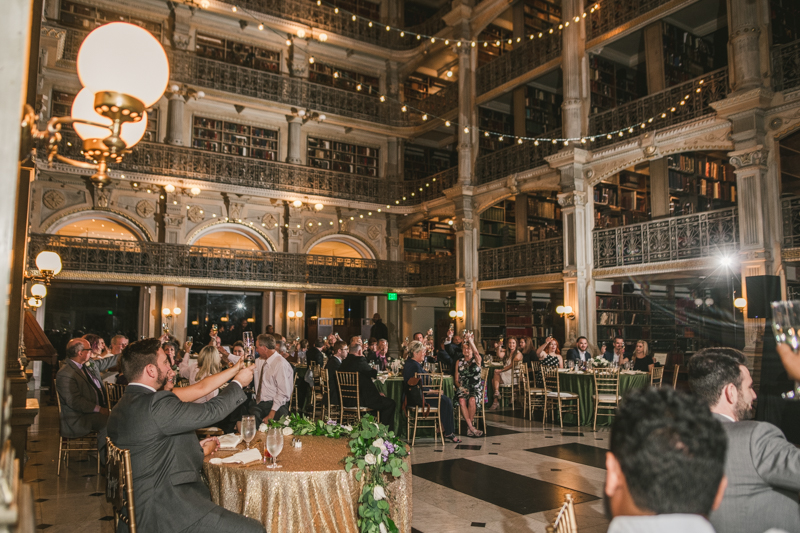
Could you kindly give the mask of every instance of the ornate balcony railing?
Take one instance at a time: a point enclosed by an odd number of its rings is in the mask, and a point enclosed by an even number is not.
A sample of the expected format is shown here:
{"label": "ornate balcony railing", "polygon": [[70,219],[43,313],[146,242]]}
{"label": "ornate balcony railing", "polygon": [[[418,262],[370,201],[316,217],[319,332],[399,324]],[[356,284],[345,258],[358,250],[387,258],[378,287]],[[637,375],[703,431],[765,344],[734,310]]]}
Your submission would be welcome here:
{"label": "ornate balcony railing", "polygon": [[477,69],[476,76],[476,94],[481,95],[530,71],[543,64],[560,56],[562,48],[562,39],[556,35],[548,38],[530,40],[509,52],[502,55]]}
{"label": "ornate balcony railing", "polygon": [[455,280],[455,258],[450,256],[417,262],[402,262],[269,252],[143,242],[32,234],[29,249],[29,264],[33,264],[35,256],[43,250],[55,251],[61,256],[64,271],[93,273],[149,275],[169,277],[213,279],[241,281],[379,287],[413,288],[453,284]]}
{"label": "ornate balcony railing", "polygon": [[594,230],[594,268],[614,267],[724,255],[739,250],[739,232],[737,208],[727,208],[719,210],[664,219],[603,230]]}
{"label": "ornate balcony railing", "polygon": [[60,59],[67,61],[76,61],[77,59],[78,52],[83,41],[88,34],[89,33],[70,28],[65,31],[65,36],[64,47]]}
{"label": "ornate balcony railing", "polygon": [[402,193],[402,197],[406,197],[404,201],[400,198],[402,204],[417,204],[443,196],[443,191],[454,186],[458,180],[458,167],[456,166],[425,178],[419,179],[414,181],[402,182],[401,186]]}
{"label": "ornate balcony railing", "polygon": [[800,40],[788,44],[774,47],[772,51],[773,84],[776,91],[782,91],[795,88],[800,86]]}
{"label": "ornate balcony railing", "polygon": [[[522,144],[514,144],[502,149],[479,157],[477,161],[476,181],[479,185],[507,177],[512,174],[535,168],[546,163],[544,158],[557,152],[563,146],[547,142],[542,142],[536,147],[532,142],[528,141]],[[561,136],[561,130],[559,129],[543,134],[549,137],[557,138]]]}
{"label": "ornate balcony railing", "polygon": [[[595,139],[594,147],[612,144],[622,138],[613,134],[609,140],[604,134],[633,126],[633,135],[674,125],[709,114],[716,113],[710,104],[725,98],[729,92],[727,67],[725,67],[649,96],[621,105],[602,113],[591,115],[589,121],[589,135],[599,135]],[[703,80],[701,93],[695,93],[700,80]],[[686,95],[690,96],[683,106],[678,104]],[[630,137],[630,133],[626,130],[623,137]],[[674,112],[669,111],[673,106],[677,110]],[[657,117],[651,122],[647,121],[652,117]],[[661,118],[662,113],[666,113],[666,118]]]}
{"label": "ornate balcony railing", "polygon": [[435,116],[441,116],[449,112],[458,108],[459,100],[458,84],[454,83],[432,95],[422,100],[410,101],[407,103],[415,108]]}
{"label": "ornate balcony railing", "polygon": [[563,269],[563,238],[560,237],[539,241],[483,250],[479,251],[479,279],[483,281],[530,276],[560,273]]}
{"label": "ornate balcony railing", "polygon": [[600,9],[589,15],[586,26],[587,40],[588,41],[620,26],[660,6],[668,3],[673,0],[604,0]]}
{"label": "ornate balcony railing", "polygon": [[786,198],[782,200],[783,238],[782,248],[791,248],[800,247],[800,197]]}

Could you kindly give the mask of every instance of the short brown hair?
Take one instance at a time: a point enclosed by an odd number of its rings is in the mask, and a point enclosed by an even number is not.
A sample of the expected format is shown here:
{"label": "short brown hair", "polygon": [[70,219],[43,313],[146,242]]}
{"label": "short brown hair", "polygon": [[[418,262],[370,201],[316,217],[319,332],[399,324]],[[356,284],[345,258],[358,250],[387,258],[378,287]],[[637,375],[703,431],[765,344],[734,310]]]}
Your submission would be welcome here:
{"label": "short brown hair", "polygon": [[129,382],[135,381],[141,377],[146,367],[151,364],[157,366],[158,356],[158,351],[161,347],[161,343],[159,339],[155,338],[148,338],[131,343],[124,349],[120,357],[120,365],[123,373],[127,378]]}
{"label": "short brown hair", "polygon": [[271,350],[275,350],[276,346],[276,340],[274,336],[267,334],[259,334],[256,340],[256,345],[264,347]]}
{"label": "short brown hair", "polygon": [[334,342],[333,348],[334,352],[337,352],[342,349],[346,349],[348,348],[347,344],[343,341],[340,340],[335,343]]}

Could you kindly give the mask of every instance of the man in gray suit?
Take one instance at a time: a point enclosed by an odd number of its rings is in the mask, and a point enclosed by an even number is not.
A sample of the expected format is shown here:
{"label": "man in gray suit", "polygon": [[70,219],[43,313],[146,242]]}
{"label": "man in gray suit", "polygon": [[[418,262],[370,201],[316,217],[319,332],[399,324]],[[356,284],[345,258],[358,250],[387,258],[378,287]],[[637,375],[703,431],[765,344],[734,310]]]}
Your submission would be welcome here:
{"label": "man in gray suit", "polygon": [[707,348],[694,355],[688,363],[689,383],[694,393],[708,405],[716,418],[721,421],[729,441],[729,450],[726,465],[728,484],[721,506],[709,517],[718,533],[761,533],[771,528],[800,533],[800,506],[797,501],[800,490],[800,450],[786,440],[782,432],[772,424],[750,420],[756,395],[752,388],[753,382],[742,352],[729,348]]}
{"label": "man in gray suit", "polygon": [[[106,426],[109,413],[107,400],[100,373],[117,364],[118,356],[112,356],[96,361],[90,361],[91,351],[89,342],[82,338],[76,338],[69,341],[66,348],[67,360],[56,376],[56,387],[61,403],[61,412],[60,427],[62,436],[72,438],[84,437],[93,431],[98,431],[98,452],[105,450]],[[101,457],[104,462],[103,453]]]}
{"label": "man in gray suit", "polygon": [[[204,533],[264,533],[264,526],[257,521],[219,507],[212,502],[208,488],[201,478],[203,456],[215,452],[219,440],[213,438],[198,442],[194,430],[222,419],[245,401],[246,396],[242,389],[252,381],[252,367],[241,370],[230,384],[213,399],[201,404],[182,402],[174,393],[162,390],[171,371],[168,360],[158,339],[145,339],[131,344],[124,351],[121,358],[122,369],[131,382],[108,419],[108,434],[115,446],[130,450],[137,529],[150,533],[176,533],[183,532]],[[118,532],[127,533],[127,526],[120,520]]]}

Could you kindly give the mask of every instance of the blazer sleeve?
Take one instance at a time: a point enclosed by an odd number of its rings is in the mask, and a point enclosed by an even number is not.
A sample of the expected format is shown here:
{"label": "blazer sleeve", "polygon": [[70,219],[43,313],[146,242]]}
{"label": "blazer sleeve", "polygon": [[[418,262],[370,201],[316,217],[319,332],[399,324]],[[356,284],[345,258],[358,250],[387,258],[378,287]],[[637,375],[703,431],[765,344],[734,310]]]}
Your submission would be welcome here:
{"label": "blazer sleeve", "polygon": [[377,377],[378,373],[376,369],[372,368],[366,360],[366,358],[360,358],[362,359],[358,364],[357,371],[364,374],[368,377],[373,379]]}
{"label": "blazer sleeve", "polygon": [[119,357],[119,354],[111,356],[95,361],[95,365],[96,365],[99,372],[104,372],[113,367],[117,365]]}
{"label": "blazer sleeve", "polygon": [[800,450],[786,440],[782,432],[772,424],[766,423],[759,423],[751,435],[750,446],[751,453],[757,472],[769,485],[796,493],[800,491]]}
{"label": "blazer sleeve", "polygon": [[97,404],[81,394],[79,379],[83,379],[78,375],[76,370],[70,373],[62,370],[57,373],[56,384],[57,390],[62,402],[74,411],[86,414],[93,413]]}
{"label": "blazer sleeve", "polygon": [[173,392],[157,393],[152,401],[151,410],[160,430],[167,435],[175,435],[188,432],[214,423],[226,417],[238,405],[244,402],[246,396],[241,387],[235,383],[231,383],[219,395],[205,403],[183,403]]}

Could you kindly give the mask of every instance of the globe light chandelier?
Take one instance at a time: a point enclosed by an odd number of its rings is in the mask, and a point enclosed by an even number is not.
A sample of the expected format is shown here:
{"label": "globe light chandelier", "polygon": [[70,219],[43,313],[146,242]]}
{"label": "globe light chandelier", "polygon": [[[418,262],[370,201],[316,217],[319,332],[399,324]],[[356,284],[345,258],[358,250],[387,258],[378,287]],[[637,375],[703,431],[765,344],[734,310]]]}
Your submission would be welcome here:
{"label": "globe light chandelier", "polygon": [[[109,182],[107,171],[109,162],[118,163],[143,137],[147,127],[147,109],[157,102],[166,90],[169,79],[169,63],[164,49],[154,36],[139,26],[121,22],[115,22],[98,27],[83,40],[77,58],[77,72],[83,88],[74,99],[70,117],[52,117],[43,132],[36,128],[36,116],[31,106],[25,106],[22,123],[23,157],[31,153],[36,143],[46,141],[49,162],[57,161],[76,167],[93,170],[92,182],[100,188]],[[58,154],[58,144],[61,140],[61,127],[71,124],[83,142],[82,151],[87,161],[78,161]]]}

